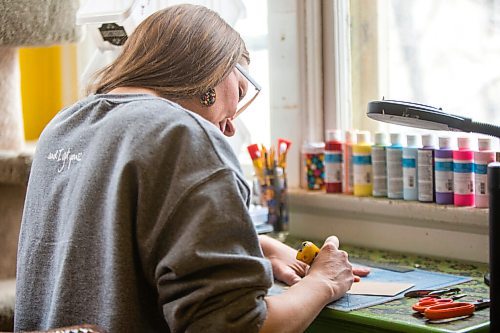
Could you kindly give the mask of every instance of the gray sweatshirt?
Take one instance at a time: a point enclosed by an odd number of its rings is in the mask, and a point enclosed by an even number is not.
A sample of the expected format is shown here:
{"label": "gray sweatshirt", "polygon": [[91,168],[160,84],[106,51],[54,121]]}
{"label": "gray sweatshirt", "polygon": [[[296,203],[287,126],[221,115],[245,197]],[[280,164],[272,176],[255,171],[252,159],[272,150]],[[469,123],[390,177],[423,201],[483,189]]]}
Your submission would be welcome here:
{"label": "gray sweatshirt", "polygon": [[264,297],[272,282],[272,271],[269,263],[263,256],[248,212],[249,190],[233,152],[218,128],[201,117],[167,100],[147,95],[93,95],[58,113],[41,135],[32,166],[21,229],[18,252],[15,331],[45,329],[84,323],[100,325],[110,332],[257,332],[267,313]]}

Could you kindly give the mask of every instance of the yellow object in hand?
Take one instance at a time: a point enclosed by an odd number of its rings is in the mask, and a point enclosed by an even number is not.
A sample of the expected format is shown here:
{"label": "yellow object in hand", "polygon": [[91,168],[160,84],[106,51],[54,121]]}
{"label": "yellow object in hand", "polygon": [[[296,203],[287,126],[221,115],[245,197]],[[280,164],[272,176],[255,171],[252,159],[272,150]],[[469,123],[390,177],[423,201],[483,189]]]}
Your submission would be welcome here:
{"label": "yellow object in hand", "polygon": [[305,263],[309,265],[311,265],[320,250],[315,244],[309,241],[306,241],[302,242],[301,247],[298,251],[296,257],[296,259]]}

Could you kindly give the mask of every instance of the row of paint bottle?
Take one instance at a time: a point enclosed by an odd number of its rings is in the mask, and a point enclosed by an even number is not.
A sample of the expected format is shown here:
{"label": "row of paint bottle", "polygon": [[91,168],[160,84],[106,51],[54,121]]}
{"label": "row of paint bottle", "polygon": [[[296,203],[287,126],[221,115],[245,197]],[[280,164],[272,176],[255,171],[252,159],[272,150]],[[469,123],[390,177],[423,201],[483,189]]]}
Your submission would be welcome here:
{"label": "row of paint bottle", "polygon": [[353,131],[346,131],[345,142],[341,141],[341,132],[338,130],[329,130],[326,135],[327,139],[325,143],[324,157],[325,175],[325,190],[329,193],[338,193],[343,192],[361,196],[371,195],[373,189],[371,148],[369,132],[363,131],[356,133]]}
{"label": "row of paint bottle", "polygon": [[[342,139],[340,130],[328,130],[326,134],[326,140],[324,148],[324,165],[325,171],[324,186],[327,193],[338,193],[343,192],[352,194],[354,189],[354,176],[353,153],[353,148],[356,141],[355,132],[353,131],[346,131],[344,142]],[[306,157],[306,169],[309,169],[309,164],[310,158]],[[308,180],[308,185],[310,185],[312,180]],[[320,153],[319,149],[316,153]]]}
{"label": "row of paint bottle", "polygon": [[439,145],[435,148],[433,134],[422,134],[422,146],[419,141],[420,136],[412,134],[406,135],[406,145],[403,145],[403,136],[399,133],[391,133],[389,143],[385,133],[376,133],[372,145],[369,131],[346,131],[343,142],[340,130],[329,130],[326,134],[326,143],[314,145],[314,152],[306,157],[306,168],[309,174],[308,189],[324,190],[328,193],[345,193],[363,196],[386,197],[390,199],[417,200],[423,202],[434,202],[438,204],[453,204],[460,206],[488,207],[487,180],[487,164],[496,160],[491,145],[491,138],[478,138],[478,151],[471,150],[469,137],[458,137],[458,149],[453,149],[450,137],[439,137]]}

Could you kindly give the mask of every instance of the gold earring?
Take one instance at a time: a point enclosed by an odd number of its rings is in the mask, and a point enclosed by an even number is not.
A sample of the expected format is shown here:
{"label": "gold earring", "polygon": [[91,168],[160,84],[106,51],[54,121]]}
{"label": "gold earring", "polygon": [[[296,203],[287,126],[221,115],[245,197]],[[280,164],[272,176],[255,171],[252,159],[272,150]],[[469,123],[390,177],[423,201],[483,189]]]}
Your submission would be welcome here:
{"label": "gold earring", "polygon": [[207,92],[203,93],[200,97],[200,103],[205,106],[207,107],[211,106],[215,103],[216,99],[216,93],[214,89],[213,88],[209,88]]}

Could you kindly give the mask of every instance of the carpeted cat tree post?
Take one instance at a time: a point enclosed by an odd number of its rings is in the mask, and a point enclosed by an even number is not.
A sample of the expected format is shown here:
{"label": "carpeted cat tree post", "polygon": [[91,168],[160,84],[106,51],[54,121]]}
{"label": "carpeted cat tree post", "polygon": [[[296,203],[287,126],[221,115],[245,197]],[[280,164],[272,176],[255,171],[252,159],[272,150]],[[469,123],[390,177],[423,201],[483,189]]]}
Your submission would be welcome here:
{"label": "carpeted cat tree post", "polygon": [[[76,13],[80,5],[79,0],[0,0],[0,213],[0,331],[13,331],[13,325],[17,243],[29,169],[30,158],[22,156],[24,144],[24,136],[21,97],[20,76],[18,48],[30,46],[46,46],[78,41],[80,34],[75,24],[76,20]],[[50,94],[46,98],[51,99]]]}
{"label": "carpeted cat tree post", "polygon": [[19,151],[24,147],[24,136],[20,88],[20,77],[18,47],[45,46],[74,42],[78,40],[80,36],[79,30],[75,24],[76,14],[80,4],[79,0],[0,0],[0,150]]}

